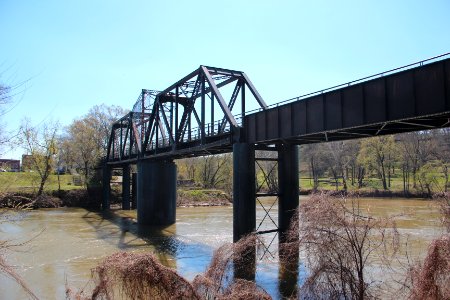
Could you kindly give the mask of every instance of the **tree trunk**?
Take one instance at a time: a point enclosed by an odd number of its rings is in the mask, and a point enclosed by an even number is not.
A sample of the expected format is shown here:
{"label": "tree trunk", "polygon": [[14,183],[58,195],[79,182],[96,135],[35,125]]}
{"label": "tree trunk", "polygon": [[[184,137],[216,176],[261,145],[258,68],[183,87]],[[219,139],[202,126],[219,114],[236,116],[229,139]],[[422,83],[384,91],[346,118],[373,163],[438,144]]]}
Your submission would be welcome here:
{"label": "tree trunk", "polygon": [[449,169],[447,165],[444,165],[443,170],[445,180],[444,185],[444,191],[446,192],[448,191],[449,175]]}
{"label": "tree trunk", "polygon": [[404,164],[402,166],[402,171],[403,187],[404,194],[405,196],[407,192],[406,187],[406,168]]}
{"label": "tree trunk", "polygon": [[48,163],[50,162],[46,162],[46,165],[45,170],[41,177],[40,186],[37,195],[38,196],[42,195],[45,183],[49,175],[50,171],[50,167]]}
{"label": "tree trunk", "polygon": [[344,173],[344,168],[341,168],[342,174],[343,190],[346,191],[347,191],[347,184],[348,172],[348,168],[345,168],[345,172]]}
{"label": "tree trunk", "polygon": [[388,172],[388,187],[390,190],[391,186],[391,169],[389,165]]}
{"label": "tree trunk", "polygon": [[365,171],[364,167],[360,166],[358,169],[358,188],[362,188],[363,184],[364,175]]}
{"label": "tree trunk", "polygon": [[355,183],[355,165],[352,165],[351,170],[351,183],[353,187]]}
{"label": "tree trunk", "polygon": [[319,185],[318,178],[318,176],[317,171],[315,167],[314,159],[312,156],[310,160],[310,164],[313,180],[313,190],[317,190]]}
{"label": "tree trunk", "polygon": [[332,172],[335,183],[335,188],[337,192],[338,190],[338,180],[339,178],[336,171],[333,169],[332,168]]}

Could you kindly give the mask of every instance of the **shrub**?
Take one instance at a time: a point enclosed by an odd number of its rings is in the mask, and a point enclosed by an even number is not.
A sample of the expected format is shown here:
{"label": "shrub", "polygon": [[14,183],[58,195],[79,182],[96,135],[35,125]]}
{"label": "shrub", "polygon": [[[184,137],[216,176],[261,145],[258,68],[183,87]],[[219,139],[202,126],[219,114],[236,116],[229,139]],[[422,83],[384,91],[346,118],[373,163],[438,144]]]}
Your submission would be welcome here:
{"label": "shrub", "polygon": [[309,274],[300,289],[300,293],[307,298],[360,299],[374,298],[377,288],[382,282],[376,283],[370,276],[367,266],[376,259],[380,262],[387,262],[387,258],[398,250],[399,238],[395,225],[391,219],[374,218],[360,209],[358,200],[354,199],[328,197],[326,194],[314,194],[307,200],[303,201],[299,209],[298,219],[294,221],[288,241],[292,241],[287,246],[292,248],[292,252],[299,248],[306,256],[306,265],[309,270]]}
{"label": "shrub", "polygon": [[411,282],[411,292],[409,299],[413,300],[426,299],[433,299],[439,300],[450,299],[450,233],[432,241],[432,242],[428,248],[428,251],[424,261],[411,268],[409,275]]}

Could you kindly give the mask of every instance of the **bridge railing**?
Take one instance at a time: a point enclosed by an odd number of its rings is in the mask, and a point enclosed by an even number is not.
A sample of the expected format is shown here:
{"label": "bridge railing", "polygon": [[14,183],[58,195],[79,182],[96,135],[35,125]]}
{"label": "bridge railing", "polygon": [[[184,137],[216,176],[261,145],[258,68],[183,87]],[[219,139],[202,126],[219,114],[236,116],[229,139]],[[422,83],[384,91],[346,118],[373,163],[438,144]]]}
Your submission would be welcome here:
{"label": "bridge railing", "polygon": [[[222,120],[218,120],[213,123],[209,123],[205,124],[205,137],[208,138],[216,136],[229,134],[232,130],[230,124],[226,123],[222,127]],[[199,141],[201,140],[201,131],[202,127],[194,127],[189,132],[185,132],[181,140],[177,143],[187,143]],[[158,138],[158,143],[156,146],[156,142],[154,139],[149,145],[147,151],[154,150],[158,148],[164,148],[172,146],[169,138]],[[242,126],[242,117],[238,116],[236,120],[239,126]]]}

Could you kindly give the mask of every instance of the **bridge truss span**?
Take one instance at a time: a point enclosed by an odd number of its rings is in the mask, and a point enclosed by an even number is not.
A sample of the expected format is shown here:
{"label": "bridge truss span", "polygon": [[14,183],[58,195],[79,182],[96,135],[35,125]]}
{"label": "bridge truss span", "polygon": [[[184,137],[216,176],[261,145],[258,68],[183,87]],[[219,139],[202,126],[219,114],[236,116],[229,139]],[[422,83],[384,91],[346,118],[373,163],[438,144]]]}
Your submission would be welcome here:
{"label": "bridge truss span", "polygon": [[153,157],[155,158],[169,156],[173,158],[185,156],[189,151],[193,154],[210,154],[227,152],[231,151],[233,139],[239,140],[242,126],[242,121],[245,116],[246,102],[255,100],[261,109],[266,109],[267,105],[244,72],[204,66],[199,68],[164,90],[160,92],[143,90],[134,106],[133,111],[113,124],[108,149],[107,161],[111,163],[118,163],[143,158]]}

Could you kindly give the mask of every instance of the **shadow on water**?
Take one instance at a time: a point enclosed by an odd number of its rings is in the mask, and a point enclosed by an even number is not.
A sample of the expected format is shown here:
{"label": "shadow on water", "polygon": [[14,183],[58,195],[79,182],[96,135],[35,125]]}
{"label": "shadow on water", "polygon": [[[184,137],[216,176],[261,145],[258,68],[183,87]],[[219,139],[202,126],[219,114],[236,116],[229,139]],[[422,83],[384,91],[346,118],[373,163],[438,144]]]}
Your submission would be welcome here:
{"label": "shadow on water", "polygon": [[[136,220],[130,215],[129,211],[117,210],[104,211],[87,211],[82,219],[95,229],[98,238],[116,247],[120,250],[132,250],[149,247],[154,247],[153,253],[163,265],[174,268],[187,279],[192,280],[196,275],[204,272],[206,267],[210,264],[214,247],[205,243],[194,241],[183,236],[178,236],[176,224],[168,226],[145,226],[137,224]],[[286,298],[296,294],[296,290],[299,278],[299,267],[298,253],[296,254],[297,258],[291,256],[285,259],[280,259],[278,263],[260,267],[255,266],[262,264],[255,252],[251,254],[255,260],[245,267],[238,267],[240,273],[237,277],[254,280],[265,289],[276,299]]]}
{"label": "shadow on water", "polygon": [[177,235],[176,230],[176,223],[169,226],[157,226],[139,225],[133,217],[129,215],[129,211],[118,210],[100,211],[90,210],[83,216],[83,220],[95,229],[98,238],[114,246],[117,246],[118,250],[133,250],[141,248],[154,247],[152,253],[157,257],[161,263],[169,267],[175,268],[179,271],[188,271],[187,277],[203,272],[206,268],[210,261],[214,248],[204,243],[200,243]]}

